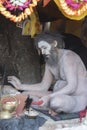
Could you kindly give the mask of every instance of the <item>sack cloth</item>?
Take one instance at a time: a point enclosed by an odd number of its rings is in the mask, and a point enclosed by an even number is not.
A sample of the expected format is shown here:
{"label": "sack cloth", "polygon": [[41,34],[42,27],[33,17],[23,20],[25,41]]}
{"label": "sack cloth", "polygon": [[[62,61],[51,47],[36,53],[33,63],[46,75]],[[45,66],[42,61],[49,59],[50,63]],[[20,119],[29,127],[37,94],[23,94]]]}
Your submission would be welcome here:
{"label": "sack cloth", "polygon": [[43,125],[45,123],[46,119],[43,118],[38,116],[34,119],[28,119],[30,118],[26,116],[22,116],[22,117],[15,118],[5,119],[1,119],[0,122],[0,130],[39,130],[39,127]]}

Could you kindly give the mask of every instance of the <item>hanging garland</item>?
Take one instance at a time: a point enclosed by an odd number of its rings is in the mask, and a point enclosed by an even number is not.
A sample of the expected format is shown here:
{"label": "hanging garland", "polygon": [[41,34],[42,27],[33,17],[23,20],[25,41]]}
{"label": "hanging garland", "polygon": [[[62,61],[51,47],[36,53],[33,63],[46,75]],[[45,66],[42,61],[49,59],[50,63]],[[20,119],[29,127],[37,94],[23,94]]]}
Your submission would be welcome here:
{"label": "hanging garland", "polygon": [[[34,7],[38,4],[36,3],[40,0],[0,0],[0,13],[5,16],[5,17],[10,19],[12,21],[16,22],[20,22],[20,21],[25,19],[26,18],[30,15],[31,15],[31,14],[33,11],[33,7]],[[18,11],[22,12],[18,15],[12,13],[17,11]]]}
{"label": "hanging garland", "polygon": [[7,9],[12,10],[16,10],[17,9],[22,10],[26,8],[27,8],[31,1],[32,0],[26,0],[28,1],[24,0],[9,0],[11,1],[7,0],[9,1],[6,0],[3,4]]}
{"label": "hanging garland", "polygon": [[87,0],[54,0],[54,1],[57,5],[61,12],[67,17],[71,19],[78,20],[79,20],[83,18],[87,15]]}

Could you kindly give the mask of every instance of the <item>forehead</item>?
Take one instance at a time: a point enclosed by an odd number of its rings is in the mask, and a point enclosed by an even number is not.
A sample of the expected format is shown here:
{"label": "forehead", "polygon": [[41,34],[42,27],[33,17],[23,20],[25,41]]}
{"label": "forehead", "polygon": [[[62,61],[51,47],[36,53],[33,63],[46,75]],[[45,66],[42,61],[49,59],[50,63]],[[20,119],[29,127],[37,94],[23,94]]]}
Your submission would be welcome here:
{"label": "forehead", "polygon": [[44,47],[51,48],[51,46],[48,42],[44,41],[40,41],[39,43],[38,41],[38,46],[39,48]]}

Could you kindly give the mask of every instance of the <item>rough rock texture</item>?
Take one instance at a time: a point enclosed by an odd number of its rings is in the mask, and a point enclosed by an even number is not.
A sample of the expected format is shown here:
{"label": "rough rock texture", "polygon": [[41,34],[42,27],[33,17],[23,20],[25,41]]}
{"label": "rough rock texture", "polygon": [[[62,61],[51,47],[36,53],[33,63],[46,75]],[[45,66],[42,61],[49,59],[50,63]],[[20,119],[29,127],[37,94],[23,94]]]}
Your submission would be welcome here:
{"label": "rough rock texture", "polygon": [[0,16],[0,75],[2,76],[5,71],[5,73],[6,76],[11,75],[15,75],[20,78],[23,83],[35,83],[40,81],[40,66],[39,57],[37,53],[37,51],[33,42],[33,38],[32,40],[29,36],[22,36],[22,29],[17,27],[16,28],[16,24],[8,20],[2,16]]}

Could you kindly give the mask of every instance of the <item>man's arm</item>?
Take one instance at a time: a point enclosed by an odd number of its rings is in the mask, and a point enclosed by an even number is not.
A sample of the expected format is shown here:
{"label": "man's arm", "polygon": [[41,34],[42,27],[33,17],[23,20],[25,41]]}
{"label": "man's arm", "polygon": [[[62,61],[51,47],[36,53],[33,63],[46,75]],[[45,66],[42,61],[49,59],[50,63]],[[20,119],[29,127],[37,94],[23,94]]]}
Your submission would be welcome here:
{"label": "man's arm", "polygon": [[39,83],[28,85],[30,84],[21,84],[20,80],[16,78],[13,76],[8,77],[8,82],[12,84],[16,89],[21,90],[35,91],[47,91],[49,88],[52,82],[53,78],[51,72],[50,73],[49,68],[46,64],[45,69],[45,71],[42,81]]}
{"label": "man's arm", "polygon": [[50,72],[48,67],[46,64],[45,69],[44,75],[41,82],[39,83],[29,85],[25,84],[22,84],[22,88],[24,88],[24,90],[30,90],[43,91],[47,91],[49,88],[52,82],[53,78],[51,72]]}
{"label": "man's arm", "polygon": [[54,93],[56,91],[59,91],[67,85],[67,81],[63,80],[64,79],[60,79],[57,81],[56,82],[53,89]]}

